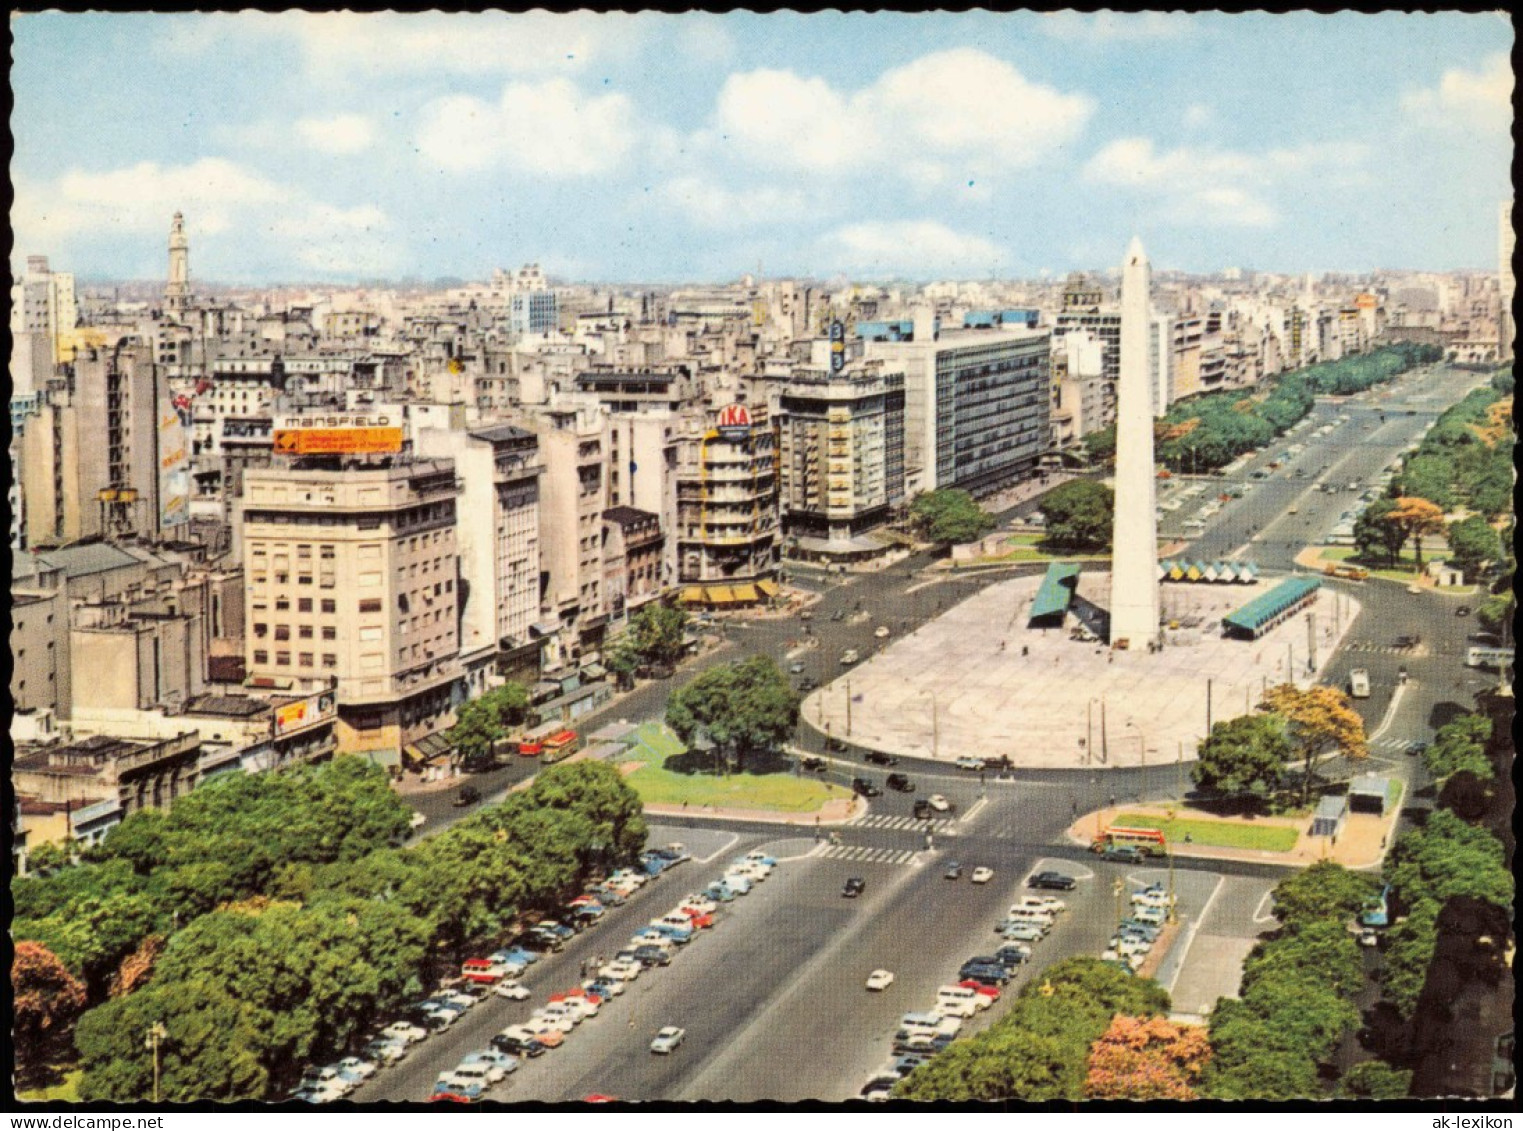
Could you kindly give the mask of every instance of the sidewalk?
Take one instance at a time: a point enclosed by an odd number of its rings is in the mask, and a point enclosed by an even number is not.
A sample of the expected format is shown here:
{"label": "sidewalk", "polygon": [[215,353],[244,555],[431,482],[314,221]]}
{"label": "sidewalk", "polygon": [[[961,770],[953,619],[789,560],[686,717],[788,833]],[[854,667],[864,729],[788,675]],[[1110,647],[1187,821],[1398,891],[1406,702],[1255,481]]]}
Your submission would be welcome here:
{"label": "sidewalk", "polygon": [[678,817],[690,819],[745,821],[786,825],[806,829],[842,824],[866,812],[867,804],[862,798],[854,797],[828,800],[816,814],[787,814],[767,810],[659,805],[646,805],[644,811],[647,817]]}
{"label": "sidewalk", "polygon": [[1193,819],[1259,827],[1290,827],[1301,833],[1294,847],[1284,852],[1254,849],[1207,846],[1174,842],[1171,847],[1175,857],[1263,863],[1302,868],[1326,858],[1353,870],[1374,868],[1382,862],[1400,806],[1399,801],[1382,815],[1350,813],[1336,838],[1309,836],[1311,817],[1223,817],[1187,806],[1121,805],[1084,814],[1068,828],[1066,835],[1071,842],[1087,846],[1095,839],[1097,829],[1109,827],[1122,812],[1167,818]]}

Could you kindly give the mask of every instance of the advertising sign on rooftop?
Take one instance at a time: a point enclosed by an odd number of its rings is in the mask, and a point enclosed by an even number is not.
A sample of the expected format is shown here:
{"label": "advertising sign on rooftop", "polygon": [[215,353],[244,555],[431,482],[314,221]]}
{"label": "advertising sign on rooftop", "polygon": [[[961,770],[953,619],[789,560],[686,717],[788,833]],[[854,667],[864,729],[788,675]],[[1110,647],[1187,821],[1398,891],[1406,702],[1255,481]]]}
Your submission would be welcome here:
{"label": "advertising sign on rooftop", "polygon": [[844,368],[846,361],[846,337],[844,324],[839,320],[833,320],[830,324],[829,330],[830,350],[830,369],[833,374],[840,373]]}
{"label": "advertising sign on rooftop", "polygon": [[739,403],[733,403],[719,410],[717,420],[717,427],[721,438],[730,441],[743,440],[751,434],[752,418],[746,406]]}
{"label": "advertising sign on rooftop", "polygon": [[273,430],[273,449],[275,453],[289,455],[328,454],[382,454],[400,452],[404,440],[400,419],[389,412],[307,414],[277,418]]}
{"label": "advertising sign on rooftop", "polygon": [[278,737],[332,718],[336,715],[334,692],[324,691],[277,707],[274,713],[273,722],[274,735]]}

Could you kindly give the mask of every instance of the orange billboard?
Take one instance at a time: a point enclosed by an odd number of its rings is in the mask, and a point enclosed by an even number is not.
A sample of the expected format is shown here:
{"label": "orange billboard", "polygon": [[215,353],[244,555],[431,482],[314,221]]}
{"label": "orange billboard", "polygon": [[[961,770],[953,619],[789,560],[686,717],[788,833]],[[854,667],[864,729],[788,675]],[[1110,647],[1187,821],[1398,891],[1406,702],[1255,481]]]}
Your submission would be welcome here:
{"label": "orange billboard", "polygon": [[273,451],[278,454],[364,454],[401,452],[403,433],[401,428],[389,427],[385,428],[284,429],[273,431]]}

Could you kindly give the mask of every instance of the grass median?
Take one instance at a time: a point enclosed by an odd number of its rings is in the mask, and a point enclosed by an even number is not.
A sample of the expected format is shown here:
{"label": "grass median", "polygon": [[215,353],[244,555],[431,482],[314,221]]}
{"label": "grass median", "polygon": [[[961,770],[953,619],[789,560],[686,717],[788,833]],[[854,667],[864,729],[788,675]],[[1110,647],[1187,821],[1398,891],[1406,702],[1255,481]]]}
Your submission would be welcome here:
{"label": "grass median", "polygon": [[1124,813],[1114,819],[1113,824],[1130,828],[1151,828],[1161,830],[1171,844],[1183,844],[1187,835],[1192,845],[1204,847],[1236,848],[1287,853],[1294,848],[1300,835],[1297,829],[1289,826],[1184,817],[1166,818],[1161,816],[1136,813]]}
{"label": "grass median", "polygon": [[848,790],[790,772],[720,774],[686,769],[680,771],[668,768],[668,762],[684,760],[688,753],[679,739],[659,723],[644,723],[638,730],[638,740],[623,758],[626,780],[645,804],[677,807],[756,810],[801,814],[817,813],[829,800],[849,798]]}

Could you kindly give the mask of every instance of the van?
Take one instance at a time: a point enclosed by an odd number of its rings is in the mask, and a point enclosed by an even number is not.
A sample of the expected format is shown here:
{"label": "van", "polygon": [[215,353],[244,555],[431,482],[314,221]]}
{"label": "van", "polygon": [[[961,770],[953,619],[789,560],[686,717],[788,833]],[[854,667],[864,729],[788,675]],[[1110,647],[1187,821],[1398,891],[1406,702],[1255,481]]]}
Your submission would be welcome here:
{"label": "van", "polygon": [[938,988],[935,1010],[944,1015],[965,1018],[973,1016],[977,1009],[977,992],[970,987],[949,985]]}
{"label": "van", "polygon": [[1008,912],[1007,921],[1019,923],[1023,922],[1037,925],[1045,929],[1051,927],[1054,917],[1051,911],[1017,904],[1011,907]]}

